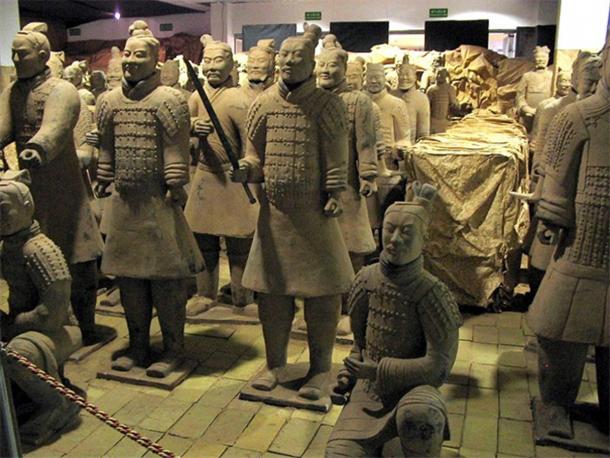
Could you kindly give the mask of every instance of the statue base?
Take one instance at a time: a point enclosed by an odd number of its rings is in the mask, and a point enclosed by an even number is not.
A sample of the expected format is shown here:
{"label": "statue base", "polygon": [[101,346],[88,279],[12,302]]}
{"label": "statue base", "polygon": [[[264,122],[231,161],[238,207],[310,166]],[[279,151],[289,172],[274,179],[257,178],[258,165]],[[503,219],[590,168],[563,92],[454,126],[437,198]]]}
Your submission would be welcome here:
{"label": "statue base", "polygon": [[255,304],[249,304],[244,307],[236,307],[228,304],[218,303],[209,309],[197,315],[191,316],[187,316],[186,321],[187,324],[203,324],[201,323],[218,324],[249,325],[259,325],[260,323],[258,316],[258,306]]}
{"label": "statue base", "polygon": [[167,376],[163,378],[159,378],[149,377],[146,373],[146,368],[137,366],[128,371],[119,371],[110,368],[97,372],[97,378],[117,381],[129,384],[144,386],[149,386],[168,390],[172,390],[185,380],[198,365],[197,361],[189,359],[183,359],[175,370]]}
{"label": "statue base", "polygon": [[98,337],[98,341],[96,343],[82,347],[70,355],[68,359],[70,361],[78,362],[82,361],[92,354],[94,353],[113,340],[117,337],[117,330],[107,325],[96,324],[95,327],[96,336]]}
{"label": "statue base", "polygon": [[600,415],[598,406],[589,403],[575,404],[572,410],[572,422],[574,434],[573,439],[568,439],[549,434],[547,425],[543,422],[540,410],[542,406],[542,402],[538,399],[532,400],[532,409],[534,420],[535,443],[542,446],[547,445],[557,446],[563,448],[574,451],[606,454],[610,453],[610,442],[608,434],[604,434],[596,427],[597,419]]}
{"label": "statue base", "polygon": [[[322,412],[328,412],[332,405],[328,386],[324,396],[317,400],[309,400],[298,396],[298,391],[304,383],[304,379],[309,368],[309,363],[299,363],[295,364],[289,364],[283,374],[279,384],[272,391],[264,391],[252,387],[251,382],[241,391],[239,397],[244,400],[262,402],[266,404],[284,407],[292,407]],[[333,365],[329,382],[334,381],[337,373],[339,369],[339,365]],[[262,369],[254,378],[258,377],[265,369]]]}

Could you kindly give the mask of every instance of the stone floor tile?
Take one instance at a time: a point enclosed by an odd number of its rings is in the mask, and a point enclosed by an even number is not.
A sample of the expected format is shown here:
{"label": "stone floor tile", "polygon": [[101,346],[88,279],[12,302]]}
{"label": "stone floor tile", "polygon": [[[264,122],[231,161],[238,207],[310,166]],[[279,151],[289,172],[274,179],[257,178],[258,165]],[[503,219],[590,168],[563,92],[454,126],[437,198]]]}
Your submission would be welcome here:
{"label": "stone floor tile", "polygon": [[66,454],[58,450],[53,449],[51,445],[41,447],[31,451],[23,452],[23,456],[27,458],[60,458]]}
{"label": "stone floor tile", "polygon": [[456,357],[456,361],[462,361],[471,362],[473,358],[473,342],[469,341],[459,341],[457,354]]}
{"label": "stone floor tile", "polygon": [[499,401],[498,392],[495,390],[470,386],[469,389],[468,398],[466,408],[466,416],[491,417],[497,418],[499,415]]}
{"label": "stone floor tile", "polygon": [[500,405],[500,417],[515,420],[528,421],[532,421],[532,415],[530,403],[530,397],[528,391],[499,391]]}
{"label": "stone floor tile", "polygon": [[[488,456],[494,456],[497,450],[498,422],[497,418],[489,417],[483,417],[472,415],[467,415],[465,419],[463,433],[461,455],[464,449],[476,450],[478,453],[477,457]],[[476,456],[474,455],[463,455],[466,456]]]}
{"label": "stone floor tile", "polygon": [[[136,390],[128,388],[123,385],[118,384],[111,389],[107,391],[105,395],[95,401],[95,404],[101,409],[111,415],[115,414],[134,398],[138,393]],[[120,385],[120,389],[116,389],[119,387]]]}
{"label": "stone floor tile", "polygon": [[262,453],[261,458],[284,458],[287,456],[282,454],[270,452],[267,452],[263,454]]}
{"label": "stone floor tile", "polygon": [[220,444],[208,443],[201,438],[196,440],[183,457],[186,458],[219,458],[227,450],[226,446]]}
{"label": "stone floor tile", "polygon": [[522,328],[517,328],[499,327],[498,330],[498,342],[503,345],[525,346],[526,342],[526,337],[523,332]]}
{"label": "stone floor tile", "polygon": [[[187,439],[171,435],[172,434],[166,434],[159,440],[159,444],[165,448],[173,452],[177,456],[182,456],[190,449],[193,444],[192,440]],[[159,456],[150,451],[143,455],[147,458],[155,458]]]}
{"label": "stone floor tile", "polygon": [[494,365],[475,363],[477,362],[471,364],[469,378],[470,376],[470,386],[475,386],[485,388],[497,389],[498,383],[498,377],[497,373],[498,367]]}
{"label": "stone floor tile", "polygon": [[222,351],[215,351],[211,356],[202,363],[202,367],[212,369],[214,375],[222,375],[230,368],[236,363],[240,356],[233,353]]}
{"label": "stone floor tile", "polygon": [[169,433],[181,437],[195,439],[201,437],[209,426],[220,413],[223,410],[219,407],[211,406],[199,403],[196,403],[170,428]]}
{"label": "stone floor tile", "polygon": [[232,409],[245,411],[253,413],[257,413],[262,406],[261,402],[250,401],[244,400],[238,398],[234,398],[226,407],[228,409]]}
{"label": "stone floor tile", "polygon": [[471,327],[467,327],[463,326],[459,328],[459,340],[464,341],[472,341],[473,339],[473,328]]}
{"label": "stone floor tile", "polygon": [[224,373],[223,377],[239,380],[246,381],[250,380],[255,375],[259,372],[266,362],[264,358],[253,358],[245,356],[236,360],[233,365]]}
{"label": "stone floor tile", "polygon": [[592,384],[583,380],[580,385],[576,401],[580,403],[598,403],[597,396],[597,388],[593,389]]}
{"label": "stone floor tile", "polygon": [[472,344],[472,361],[481,363],[486,364],[497,364],[498,356],[498,346],[494,344],[490,344],[474,342]]}
{"label": "stone floor tile", "polygon": [[500,392],[513,391],[524,392],[528,392],[528,371],[522,368],[499,366],[498,369],[498,388]]}
{"label": "stone floor tile", "polygon": [[261,453],[256,451],[244,449],[237,447],[229,447],[222,456],[222,458],[260,458],[264,455]]}
{"label": "stone floor tile", "polygon": [[541,446],[535,445],[535,453],[537,458],[568,458],[573,456],[573,452],[557,447],[551,446]]}
{"label": "stone floor tile", "polygon": [[475,315],[468,314],[464,314],[464,326],[471,327],[476,325],[489,326],[496,326],[498,314],[492,313],[483,313]]}
{"label": "stone floor tile", "polygon": [[323,424],[331,426],[334,426],[342,410],[342,406],[332,405],[330,410],[329,411],[325,416],[322,422]]}
{"label": "stone floor tile", "polygon": [[64,454],[68,453],[96,431],[104,427],[104,423],[99,420],[95,417],[87,413],[81,411],[80,415],[81,421],[80,425],[74,429],[64,433],[59,439],[48,447]]}
{"label": "stone floor tile", "polygon": [[501,418],[499,422],[498,447],[498,451],[502,453],[527,457],[534,456],[535,452],[534,447],[532,426],[532,422],[527,422]]}
{"label": "stone floor tile", "polygon": [[482,451],[478,449],[469,448],[465,447],[459,448],[459,453],[457,456],[460,458],[495,458],[495,453],[488,451]]}
{"label": "stone floor tile", "polygon": [[440,387],[440,391],[446,404],[448,413],[464,415],[466,408],[466,403],[468,395],[468,390],[467,386],[451,384],[446,383]]}
{"label": "stone floor tile", "polygon": [[291,416],[292,419],[299,419],[311,421],[321,423],[326,415],[326,413],[322,412],[305,409],[295,409]]}
{"label": "stone floor tile", "polygon": [[296,418],[292,418],[287,421],[271,445],[268,451],[280,454],[299,457],[303,455],[314,437],[320,425],[321,424]]}
{"label": "stone floor tile", "polygon": [[473,342],[485,343],[490,344],[498,344],[498,329],[494,326],[489,326],[475,325],[473,329]]}
{"label": "stone floor tile", "polygon": [[524,334],[524,335],[532,337],[536,336],[535,335],[535,334],[529,327],[526,322],[524,318],[522,318],[522,327]]}
{"label": "stone floor tile", "polygon": [[232,446],[254,416],[254,413],[237,410],[225,409],[219,414],[205,431],[202,437],[203,440],[209,443],[222,444],[228,446]]}
{"label": "stone floor tile", "polygon": [[177,400],[170,398],[166,398],[144,419],[139,423],[139,427],[154,431],[165,432],[182,417],[187,410],[192,406],[192,402],[186,402]]}
{"label": "stone floor tile", "polygon": [[153,411],[163,400],[161,397],[144,393],[138,392],[135,396],[118,411],[115,416],[118,420],[128,425],[133,426],[137,425]]}
{"label": "stone floor tile", "polygon": [[263,403],[258,411],[263,415],[277,415],[282,417],[287,420],[292,417],[293,413],[297,409],[293,407],[283,407],[275,406]]}
{"label": "stone floor tile", "polygon": [[464,419],[464,415],[450,414],[449,413],[448,417],[450,429],[450,440],[444,442],[443,445],[448,447],[457,448],[461,447]]}
{"label": "stone floor tile", "polygon": [[201,374],[202,369],[198,368],[188,378],[175,388],[172,391],[169,398],[179,401],[195,403],[205,394],[207,390],[217,382],[218,378],[211,376]]}
{"label": "stone floor tile", "polygon": [[441,450],[440,458],[459,458],[460,456],[459,451],[458,449],[445,446],[443,446]]}
{"label": "stone floor tile", "polygon": [[518,367],[523,368],[527,367],[527,363],[525,354],[525,350],[521,347],[513,346],[499,345],[498,350],[499,355],[498,360],[498,365],[503,366]]}
{"label": "stone floor tile", "polygon": [[237,441],[235,445],[240,448],[257,451],[262,453],[267,451],[286,421],[284,417],[280,415],[271,415],[258,412]]}
{"label": "stone floor tile", "polygon": [[[123,437],[112,449],[104,455],[104,458],[126,458],[124,457],[135,458],[140,457],[147,453],[147,449],[133,440],[127,437]],[[138,427],[138,432],[154,441],[158,441],[164,434],[160,432],[147,430]]]}
{"label": "stone floor tile", "polygon": [[102,456],[106,453],[120,441],[124,437],[121,433],[107,425],[105,425],[95,431],[81,442],[69,452],[66,456],[76,458]]}
{"label": "stone floor tile", "polygon": [[521,328],[522,318],[522,313],[516,312],[503,312],[497,315],[497,324],[498,328]]}
{"label": "stone floor tile", "polygon": [[[459,361],[459,360],[454,363],[451,372],[448,378],[448,383],[453,384],[459,385],[468,386],[470,382],[470,367],[471,363],[470,360],[464,361]],[[465,342],[468,343],[472,342]]]}
{"label": "stone floor tile", "polygon": [[539,384],[537,375],[534,375],[530,374],[527,379],[528,385],[528,389],[531,398],[538,397],[540,397]]}
{"label": "stone floor tile", "polygon": [[320,425],[314,437],[302,458],[318,458],[324,456],[324,452],[329,438],[332,431],[332,427],[327,425]]}
{"label": "stone floor tile", "polygon": [[222,378],[216,381],[203,395],[199,401],[200,403],[211,406],[223,408],[237,396],[245,384],[246,382]]}

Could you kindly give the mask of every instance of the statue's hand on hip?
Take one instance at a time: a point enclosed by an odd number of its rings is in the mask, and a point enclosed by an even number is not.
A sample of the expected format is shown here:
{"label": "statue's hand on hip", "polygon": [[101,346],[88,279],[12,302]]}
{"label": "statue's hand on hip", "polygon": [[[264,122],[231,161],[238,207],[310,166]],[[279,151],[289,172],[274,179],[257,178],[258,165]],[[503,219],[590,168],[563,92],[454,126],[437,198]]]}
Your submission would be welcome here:
{"label": "statue's hand on hip", "polygon": [[21,160],[25,168],[29,169],[33,169],[38,168],[42,165],[42,159],[38,151],[31,149],[24,149],[19,155],[20,160]]}
{"label": "statue's hand on hip", "polygon": [[367,379],[372,381],[376,380],[378,364],[366,357],[361,361],[351,357],[346,357],[344,361],[345,366],[351,375],[358,379]]}

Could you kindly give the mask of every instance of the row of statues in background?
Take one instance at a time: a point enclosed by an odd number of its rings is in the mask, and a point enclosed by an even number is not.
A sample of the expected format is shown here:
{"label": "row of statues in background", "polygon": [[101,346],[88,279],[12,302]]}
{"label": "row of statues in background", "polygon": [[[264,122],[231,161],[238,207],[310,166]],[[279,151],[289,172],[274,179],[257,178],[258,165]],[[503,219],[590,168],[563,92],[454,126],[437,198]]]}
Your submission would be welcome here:
{"label": "row of statues in background", "polygon": [[[274,82],[275,51],[262,44],[249,52],[248,84],[236,88],[232,81],[233,55],[228,44],[206,41],[201,69],[206,79],[204,89],[220,122],[215,127],[197,92],[186,99],[180,90],[162,85],[158,68],[159,44],[143,21],[133,23],[123,53],[121,86],[100,95],[95,103],[97,135],[85,144],[98,147],[96,194],[107,198],[101,221],[102,240],[90,206],[87,178],[79,166],[75,133],[87,96],[80,97],[76,85],[52,77],[48,68],[49,46],[42,24],[27,25],[15,38],[13,55],[19,79],[0,96],[0,147],[16,141],[20,168],[31,171],[30,196],[12,175],[6,176],[0,194],[3,223],[25,211],[25,216],[2,231],[3,240],[15,243],[2,259],[3,267],[16,265],[15,276],[8,275],[10,314],[2,317],[3,339],[13,340],[31,331],[15,349],[34,361],[50,362],[59,378],[63,362],[75,345],[96,340],[94,313],[98,257],[102,255],[101,272],[116,277],[129,330],[129,346],[111,362],[116,371],[144,367],[149,377],[165,377],[177,368],[183,355],[185,314],[198,314],[217,303],[220,236],[225,238],[230,265],[232,303],[239,308],[251,303],[256,292],[266,352],[267,367],[250,382],[260,392],[273,392],[288,371],[287,350],[297,297],[304,299],[310,361],[309,370],[296,396],[314,402],[327,395],[334,341],[342,307],[349,310],[355,344],[334,390],[353,394],[337,423],[327,451],[330,456],[376,456],[393,438],[406,456],[436,455],[448,431],[446,409],[437,389],[450,373],[457,349],[460,314],[448,288],[423,270],[421,253],[435,188],[414,183],[405,202],[388,207],[381,227],[383,247],[379,263],[362,268],[363,256],[376,249],[365,199],[375,193],[377,181],[392,168],[400,170],[406,148],[426,129],[426,102],[451,107],[453,98],[444,70],[439,70],[427,98],[417,91],[412,67],[401,65],[399,90],[393,95],[386,90],[384,66],[367,65],[365,92],[361,92],[364,66],[348,62],[347,53],[338,46],[325,46],[316,66],[314,54],[321,29],[307,25],[304,36],[285,39],[277,56],[279,78]],[[545,174],[538,216],[551,233],[563,227],[560,256],[542,286],[531,314],[531,326],[541,340],[541,395],[555,434],[569,435],[569,410],[588,344],[598,345],[599,364],[607,363],[608,329],[602,317],[608,306],[608,157],[603,138],[608,126],[608,47],[604,48],[602,79],[595,95],[575,103],[552,122],[547,138]],[[42,407],[25,430],[35,442],[63,427],[76,414],[63,404],[60,417],[50,414],[61,403],[14,363],[10,375],[23,392]],[[149,332],[153,305],[158,311],[164,350],[157,356],[150,349]],[[581,316],[588,305],[599,312],[568,336],[561,333],[571,316]],[[48,322],[47,292],[63,309],[52,323]],[[197,274],[197,294],[188,306],[185,279]],[[190,180],[189,142],[197,152],[197,164],[188,193],[184,187]],[[581,298],[577,293],[579,280],[594,286],[596,293]],[[258,197],[258,204],[251,204],[242,188],[245,182]],[[233,169],[227,146],[239,155],[239,168]],[[553,308],[575,297],[561,317]],[[70,327],[70,301],[80,327]],[[569,365],[571,381],[557,379]],[[61,331],[72,337],[64,342],[53,333]],[[599,387],[608,381],[600,369]]]}

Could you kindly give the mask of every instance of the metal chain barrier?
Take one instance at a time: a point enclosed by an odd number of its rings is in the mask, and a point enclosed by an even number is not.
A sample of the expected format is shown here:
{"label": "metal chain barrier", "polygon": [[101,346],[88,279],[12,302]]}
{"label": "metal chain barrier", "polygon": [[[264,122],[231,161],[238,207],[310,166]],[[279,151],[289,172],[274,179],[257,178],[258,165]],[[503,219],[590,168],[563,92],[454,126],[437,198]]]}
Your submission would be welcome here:
{"label": "metal chain barrier", "polygon": [[33,373],[37,377],[49,385],[67,399],[85,410],[97,418],[122,434],[161,457],[166,458],[176,458],[175,454],[127,425],[122,423],[95,405],[91,403],[32,363],[26,358],[13,351],[6,348],[6,343],[0,344],[0,352],[13,359]]}

